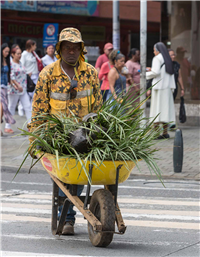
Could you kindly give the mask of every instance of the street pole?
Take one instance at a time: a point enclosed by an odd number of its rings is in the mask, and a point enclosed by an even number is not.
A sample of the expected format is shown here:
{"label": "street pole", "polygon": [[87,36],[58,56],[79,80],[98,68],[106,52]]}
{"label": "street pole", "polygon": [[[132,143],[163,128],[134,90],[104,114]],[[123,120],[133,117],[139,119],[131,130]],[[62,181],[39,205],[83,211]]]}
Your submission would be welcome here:
{"label": "street pole", "polygon": [[119,49],[120,51],[120,32],[119,15],[119,1],[117,1],[113,0],[113,45],[114,49]]}
{"label": "street pole", "polygon": [[[145,0],[140,0],[140,64],[141,66],[140,71],[141,69],[140,78],[140,85],[141,93],[143,93],[146,89],[146,59],[147,53],[146,55],[147,49],[147,1]],[[144,108],[143,117],[144,119],[146,116],[146,101],[141,107],[143,110]],[[146,98],[146,94],[142,94],[140,98],[140,102],[144,101]]]}

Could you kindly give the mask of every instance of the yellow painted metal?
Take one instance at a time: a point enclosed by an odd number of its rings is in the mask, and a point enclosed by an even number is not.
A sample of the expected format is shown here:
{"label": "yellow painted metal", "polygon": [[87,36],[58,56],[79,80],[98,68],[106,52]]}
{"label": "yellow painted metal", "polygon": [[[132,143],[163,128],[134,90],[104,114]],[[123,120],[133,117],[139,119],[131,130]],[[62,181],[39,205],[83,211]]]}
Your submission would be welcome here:
{"label": "yellow painted metal", "polygon": [[[47,153],[42,157],[41,162],[44,168],[53,175],[63,182],[68,184],[87,185],[88,181],[87,177],[83,169],[81,170],[82,167],[80,162],[77,163],[76,159],[61,158],[60,157],[58,163],[55,155],[47,154]],[[135,163],[131,161],[127,161],[126,163],[122,161],[115,161],[115,165],[112,161],[104,161],[98,168],[94,165],[92,172],[92,185],[108,185],[115,184],[116,174],[116,168],[121,164],[123,164],[119,172],[119,184],[127,180],[130,174],[132,169],[135,167]],[[85,164],[89,174],[89,166],[90,162],[89,161]],[[39,153],[38,157],[42,155]]]}

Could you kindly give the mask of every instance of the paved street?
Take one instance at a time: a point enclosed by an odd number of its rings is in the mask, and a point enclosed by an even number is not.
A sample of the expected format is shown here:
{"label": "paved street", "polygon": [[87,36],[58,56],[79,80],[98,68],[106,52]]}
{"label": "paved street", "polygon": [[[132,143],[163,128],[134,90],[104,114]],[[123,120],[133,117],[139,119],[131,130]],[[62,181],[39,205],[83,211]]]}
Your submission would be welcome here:
{"label": "paved street", "polygon": [[[93,247],[88,237],[87,224],[80,212],[77,211],[77,219],[75,229],[76,236],[62,236],[60,237],[51,235],[51,200],[52,184],[48,174],[35,173],[27,174],[22,173],[17,176],[15,180],[11,183],[14,173],[12,172],[2,172],[1,200],[2,204],[2,257],[7,256],[113,256],[158,257],[173,256],[178,256],[199,257],[199,182],[190,180],[165,180],[166,189],[157,180],[137,179],[129,179],[124,183],[119,185],[119,204],[127,229],[125,235],[114,235],[113,241],[106,249]],[[92,192],[100,187],[92,186]]]}
{"label": "paved street", "polygon": [[[106,249],[93,247],[88,237],[86,221],[78,211],[75,229],[76,235],[72,237],[67,236],[55,237],[51,234],[51,202],[52,184],[49,176],[39,163],[32,169],[31,173],[27,175],[31,160],[30,156],[13,182],[11,181],[23,159],[23,154],[28,146],[27,137],[15,136],[20,132],[16,129],[23,126],[25,118],[16,116],[18,123],[14,125],[14,137],[8,134],[1,137],[1,173],[2,231],[2,256],[109,256],[162,257],[169,256],[176,257],[181,256],[196,257],[200,255],[199,248],[199,159],[199,127],[181,127],[184,141],[184,160],[182,173],[173,173],[173,152],[174,132],[170,132],[170,139],[158,142],[157,162],[162,172],[166,188],[163,187],[154,174],[151,175],[148,169],[143,162],[139,162],[140,170],[134,168],[129,179],[124,183],[119,185],[119,203],[125,223],[128,227],[125,235],[114,235],[113,241]],[[92,187],[93,192],[98,187]]]}

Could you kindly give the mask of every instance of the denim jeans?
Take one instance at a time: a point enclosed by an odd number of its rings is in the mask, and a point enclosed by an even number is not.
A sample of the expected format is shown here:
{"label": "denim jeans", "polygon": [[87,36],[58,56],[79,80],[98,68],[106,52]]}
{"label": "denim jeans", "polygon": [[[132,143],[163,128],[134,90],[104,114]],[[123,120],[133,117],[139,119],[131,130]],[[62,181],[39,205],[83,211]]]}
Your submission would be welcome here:
{"label": "denim jeans", "polygon": [[[75,205],[70,204],[67,214],[66,221],[73,221],[71,222],[75,223],[75,219],[76,211],[73,210],[73,206]],[[77,196],[80,196],[84,188],[84,185],[78,185],[77,188]],[[60,207],[59,205],[58,212],[58,218],[60,218],[63,206],[62,204]],[[59,196],[63,196],[62,197],[66,196],[63,191],[59,188]]]}

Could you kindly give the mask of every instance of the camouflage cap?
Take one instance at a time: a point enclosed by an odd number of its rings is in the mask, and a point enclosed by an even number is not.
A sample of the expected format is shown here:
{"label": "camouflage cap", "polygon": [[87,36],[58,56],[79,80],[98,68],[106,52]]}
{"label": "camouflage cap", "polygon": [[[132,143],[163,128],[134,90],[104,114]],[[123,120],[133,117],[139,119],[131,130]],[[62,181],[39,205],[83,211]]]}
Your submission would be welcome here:
{"label": "camouflage cap", "polygon": [[59,36],[59,41],[56,45],[56,56],[59,60],[60,56],[60,45],[62,41],[68,41],[72,43],[81,43],[81,47],[83,52],[84,46],[84,40],[83,42],[82,37],[80,31],[77,29],[72,27],[70,28],[66,28],[62,30]]}

